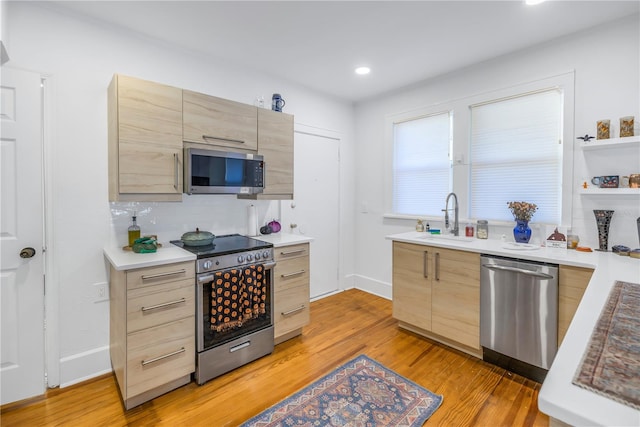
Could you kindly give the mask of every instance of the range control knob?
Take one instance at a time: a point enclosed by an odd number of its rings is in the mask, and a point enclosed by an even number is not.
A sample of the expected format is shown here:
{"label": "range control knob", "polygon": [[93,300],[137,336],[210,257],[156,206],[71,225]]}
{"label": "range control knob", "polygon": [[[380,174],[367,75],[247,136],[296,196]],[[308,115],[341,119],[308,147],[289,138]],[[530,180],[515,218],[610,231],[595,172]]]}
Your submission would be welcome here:
{"label": "range control knob", "polygon": [[249,262],[253,260],[253,256],[252,254],[248,254],[246,257],[247,261]]}
{"label": "range control knob", "polygon": [[255,259],[256,261],[260,260],[261,256],[260,253],[256,253],[255,255]]}
{"label": "range control knob", "polygon": [[268,251],[264,251],[263,254],[263,259],[265,259],[269,258],[270,254],[270,252]]}
{"label": "range control knob", "polygon": [[244,256],[240,255],[237,259],[238,263],[243,263],[244,261]]}
{"label": "range control knob", "polygon": [[205,261],[203,264],[204,269],[208,270],[213,267],[211,266],[213,265],[212,261],[208,260],[209,261]]}

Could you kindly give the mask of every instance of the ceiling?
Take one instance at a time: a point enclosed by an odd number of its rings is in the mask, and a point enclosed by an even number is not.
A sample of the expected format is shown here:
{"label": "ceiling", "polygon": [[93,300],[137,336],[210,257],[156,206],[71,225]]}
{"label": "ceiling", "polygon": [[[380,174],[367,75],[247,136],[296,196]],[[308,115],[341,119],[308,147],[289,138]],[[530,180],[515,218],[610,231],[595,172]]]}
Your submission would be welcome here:
{"label": "ceiling", "polygon": [[[522,0],[494,1],[266,1],[49,1],[49,6],[57,7],[64,12],[101,21],[144,34],[184,49],[275,75],[341,99],[356,102],[505,54],[639,12],[640,1],[549,1],[536,6],[526,6]],[[364,64],[373,70],[366,76],[355,76],[354,69]]]}

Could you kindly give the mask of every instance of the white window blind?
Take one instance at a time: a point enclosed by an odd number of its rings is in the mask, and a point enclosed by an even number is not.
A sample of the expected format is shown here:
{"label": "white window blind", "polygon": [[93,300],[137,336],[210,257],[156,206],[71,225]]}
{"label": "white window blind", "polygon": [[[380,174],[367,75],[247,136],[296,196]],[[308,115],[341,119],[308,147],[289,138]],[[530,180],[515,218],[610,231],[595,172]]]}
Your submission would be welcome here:
{"label": "white window blind", "polygon": [[451,144],[451,119],[449,111],[425,117],[418,118],[394,124],[393,132],[394,136],[393,195],[393,210],[396,214],[419,215],[435,215],[440,216],[443,204],[450,187],[450,173],[451,169],[449,153]]}
{"label": "white window blind", "polygon": [[562,211],[562,92],[554,89],[500,100],[471,107],[471,217],[493,220],[514,220],[507,206],[508,201],[524,201],[537,204],[538,210],[532,218],[533,222],[560,224]]}

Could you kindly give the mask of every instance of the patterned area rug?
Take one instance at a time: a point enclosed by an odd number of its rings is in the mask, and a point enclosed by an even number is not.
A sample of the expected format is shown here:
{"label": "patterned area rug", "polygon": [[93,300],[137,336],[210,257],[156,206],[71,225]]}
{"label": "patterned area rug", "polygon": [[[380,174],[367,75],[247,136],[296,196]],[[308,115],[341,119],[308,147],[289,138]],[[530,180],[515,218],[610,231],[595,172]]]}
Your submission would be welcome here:
{"label": "patterned area rug", "polygon": [[574,384],[592,391],[636,409],[640,409],[640,285],[617,281],[612,289],[594,330],[582,362],[573,379]]}
{"label": "patterned area rug", "polygon": [[443,397],[435,394],[386,368],[363,354],[314,383],[242,424],[242,427],[254,427],[333,426],[373,427],[378,426],[421,426],[441,404]]}

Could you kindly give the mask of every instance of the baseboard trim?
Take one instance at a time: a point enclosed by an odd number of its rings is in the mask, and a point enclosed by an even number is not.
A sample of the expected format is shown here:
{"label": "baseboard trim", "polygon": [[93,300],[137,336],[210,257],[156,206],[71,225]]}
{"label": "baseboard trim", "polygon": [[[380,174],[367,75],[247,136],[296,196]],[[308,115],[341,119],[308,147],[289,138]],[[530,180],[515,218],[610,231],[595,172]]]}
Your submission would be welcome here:
{"label": "baseboard trim", "polygon": [[381,281],[368,277],[360,275],[354,275],[354,287],[358,289],[389,300],[392,300],[392,285],[389,283]]}
{"label": "baseboard trim", "polygon": [[109,350],[109,345],[65,357],[60,359],[60,387],[63,388],[85,381],[104,374],[112,372]]}

